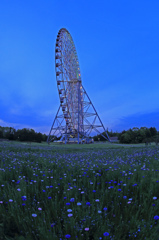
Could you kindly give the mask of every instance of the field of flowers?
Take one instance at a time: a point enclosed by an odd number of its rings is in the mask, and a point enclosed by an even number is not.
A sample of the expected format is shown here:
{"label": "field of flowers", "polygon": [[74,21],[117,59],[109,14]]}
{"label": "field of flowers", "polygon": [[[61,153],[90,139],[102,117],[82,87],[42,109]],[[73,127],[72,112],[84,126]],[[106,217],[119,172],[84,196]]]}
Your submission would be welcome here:
{"label": "field of flowers", "polygon": [[110,239],[115,240],[150,239],[155,240],[159,239],[159,146],[124,147],[100,144],[82,145],[75,147],[72,145],[56,145],[30,144],[0,142],[0,240],[9,240],[13,239],[18,240],[59,240],[72,239],[85,240]]}

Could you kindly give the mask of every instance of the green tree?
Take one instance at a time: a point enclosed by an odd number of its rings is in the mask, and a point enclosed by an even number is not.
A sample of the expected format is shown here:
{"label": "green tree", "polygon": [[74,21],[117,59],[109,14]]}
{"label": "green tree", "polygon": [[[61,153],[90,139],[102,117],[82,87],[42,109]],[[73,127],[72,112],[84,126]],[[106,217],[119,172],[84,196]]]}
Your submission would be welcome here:
{"label": "green tree", "polygon": [[123,134],[122,134],[120,138],[120,143],[131,143],[131,135],[127,132]]}
{"label": "green tree", "polygon": [[156,135],[157,135],[157,131],[155,127],[150,127],[149,129],[152,137]]}
{"label": "green tree", "polygon": [[36,133],[36,136],[35,141],[39,143],[41,143],[41,142],[43,138],[41,133],[39,132],[40,133]]}

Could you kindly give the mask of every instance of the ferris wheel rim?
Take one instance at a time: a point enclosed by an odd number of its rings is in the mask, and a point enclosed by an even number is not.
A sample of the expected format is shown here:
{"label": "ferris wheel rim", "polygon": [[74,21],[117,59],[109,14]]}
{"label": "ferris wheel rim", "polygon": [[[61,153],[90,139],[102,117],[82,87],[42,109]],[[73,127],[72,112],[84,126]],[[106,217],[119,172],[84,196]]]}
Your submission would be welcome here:
{"label": "ferris wheel rim", "polygon": [[[80,98],[82,98],[81,85],[82,84],[79,63],[75,46],[71,35],[67,29],[63,28],[59,30],[56,41],[55,50],[55,66],[57,85],[60,102],[64,116],[65,119],[66,117],[66,122],[67,123],[69,128],[69,123],[72,127],[73,128],[77,128],[77,119],[75,109],[77,109],[77,103],[79,100],[77,95],[78,95],[77,85],[79,85],[80,89],[79,88],[80,94]],[[76,86],[74,90],[73,87],[75,84],[76,84]],[[72,94],[75,90],[76,94]],[[72,111],[69,110],[72,108]],[[71,105],[74,104],[74,106]]]}

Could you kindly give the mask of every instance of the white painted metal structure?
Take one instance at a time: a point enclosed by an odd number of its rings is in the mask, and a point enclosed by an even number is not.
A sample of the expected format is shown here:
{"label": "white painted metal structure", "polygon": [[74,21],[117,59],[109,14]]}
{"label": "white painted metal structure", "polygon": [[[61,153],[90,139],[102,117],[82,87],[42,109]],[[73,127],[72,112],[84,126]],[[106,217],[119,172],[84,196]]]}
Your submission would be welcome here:
{"label": "white painted metal structure", "polygon": [[95,109],[82,84],[79,63],[74,43],[72,38],[70,34],[67,29],[63,28],[59,30],[56,41],[55,52],[55,65],[57,85],[59,96],[60,101],[60,105],[56,115],[47,140],[48,143],[52,141],[57,137],[61,136],[60,140],[66,143],[71,142],[71,139],[77,139],[77,143],[86,142],[89,137],[91,132],[95,131],[100,134],[99,128],[103,130],[102,135],[105,138],[109,141],[109,137]]}

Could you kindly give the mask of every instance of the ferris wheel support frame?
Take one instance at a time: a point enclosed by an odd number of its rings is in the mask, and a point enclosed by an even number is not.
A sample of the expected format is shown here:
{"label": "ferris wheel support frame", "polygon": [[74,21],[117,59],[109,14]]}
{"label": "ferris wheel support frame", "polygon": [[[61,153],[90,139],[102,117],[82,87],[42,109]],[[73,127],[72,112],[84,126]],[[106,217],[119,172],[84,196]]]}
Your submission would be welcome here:
{"label": "ferris wheel support frame", "polygon": [[[81,137],[81,139],[86,138],[89,136],[93,129],[104,138],[110,142],[110,139],[108,134],[97,112],[92,102],[83,86],[84,85],[81,85],[83,92],[87,97],[89,101],[88,104],[92,106],[95,113],[88,113],[89,105],[85,113],[92,114],[96,117],[94,119],[92,123],[92,125],[88,119],[89,117],[90,116],[86,117],[82,116],[87,124],[88,128]],[[58,118],[62,118],[62,122],[64,121],[64,117],[61,116],[63,115],[58,115],[59,112],[62,107],[61,105],[60,105],[57,112],[54,120],[50,131],[47,140],[48,143],[52,141],[54,139],[52,138],[51,140],[51,134],[52,130],[59,131],[60,131],[61,136],[61,140],[64,138],[65,142],[66,145],[68,141],[68,135],[71,134],[67,132],[67,123],[64,128],[61,128],[61,123],[59,123],[58,127],[54,128],[55,121],[59,120],[58,119]],[[78,133],[78,137],[77,139],[79,145],[80,141],[80,135],[81,135],[79,129],[80,121],[79,123],[80,110],[79,106],[80,104],[80,98],[78,98]],[[95,122],[98,117],[99,120],[101,125],[95,125]],[[104,131],[102,133],[96,128],[99,128],[102,127]],[[80,81],[79,83],[79,90],[80,88]],[[88,131],[89,133],[87,137],[87,135]],[[103,135],[104,132],[106,136]],[[65,130],[65,131],[62,130],[66,129]],[[80,94],[80,91],[79,92]],[[62,137],[63,135],[63,138]]]}

